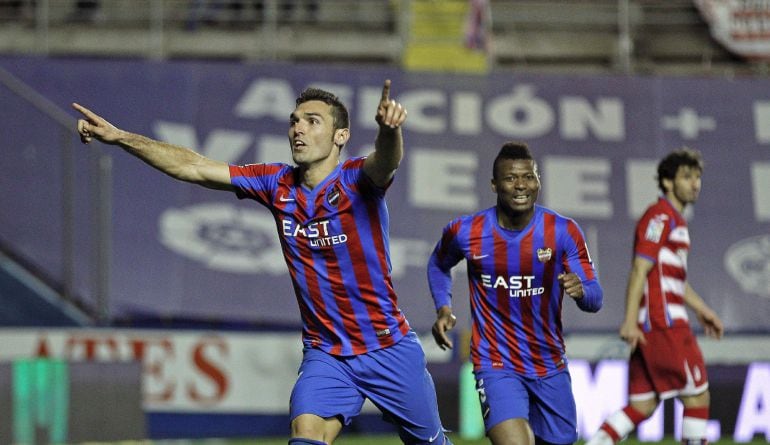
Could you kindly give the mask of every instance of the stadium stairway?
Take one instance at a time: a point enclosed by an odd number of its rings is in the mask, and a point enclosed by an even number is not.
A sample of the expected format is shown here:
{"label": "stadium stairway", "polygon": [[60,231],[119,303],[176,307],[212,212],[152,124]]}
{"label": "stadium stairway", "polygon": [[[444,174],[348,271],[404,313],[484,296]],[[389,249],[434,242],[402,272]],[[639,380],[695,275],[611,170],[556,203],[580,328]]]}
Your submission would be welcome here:
{"label": "stadium stairway", "polygon": [[64,300],[58,293],[12,259],[0,252],[0,319],[0,327],[72,327],[93,325],[90,317],[78,308]]}

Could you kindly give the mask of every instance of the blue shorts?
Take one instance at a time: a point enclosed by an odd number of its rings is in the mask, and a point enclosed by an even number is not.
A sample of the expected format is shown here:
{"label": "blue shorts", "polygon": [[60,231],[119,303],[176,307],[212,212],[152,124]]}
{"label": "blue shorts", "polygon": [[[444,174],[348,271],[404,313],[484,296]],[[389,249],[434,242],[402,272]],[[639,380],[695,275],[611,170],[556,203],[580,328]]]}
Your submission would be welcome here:
{"label": "blue shorts", "polygon": [[291,420],[302,414],[314,414],[323,418],[340,417],[346,426],[359,414],[366,397],[382,411],[384,419],[398,426],[401,439],[407,444],[431,442],[443,436],[444,431],[441,425],[433,380],[426,368],[426,359],[418,338],[414,332],[410,332],[395,345],[357,356],[338,357],[314,348],[305,348],[298,379],[293,389],[290,401]]}
{"label": "blue shorts", "polygon": [[576,407],[571,385],[571,376],[566,368],[556,374],[542,378],[523,376],[509,370],[486,370],[474,371],[477,391],[480,399],[482,414],[487,432],[496,425],[508,419],[519,418],[527,419],[536,437],[551,443],[573,443],[578,439]]}

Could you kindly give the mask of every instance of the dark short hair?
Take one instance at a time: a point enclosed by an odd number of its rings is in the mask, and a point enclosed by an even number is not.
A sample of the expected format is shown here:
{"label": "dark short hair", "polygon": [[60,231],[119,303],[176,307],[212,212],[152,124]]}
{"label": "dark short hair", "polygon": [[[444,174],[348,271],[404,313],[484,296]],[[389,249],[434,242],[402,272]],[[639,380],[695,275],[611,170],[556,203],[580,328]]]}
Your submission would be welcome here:
{"label": "dark short hair", "polygon": [[496,178],[498,165],[501,161],[506,159],[513,160],[517,160],[522,159],[535,161],[535,160],[530,151],[527,144],[523,142],[516,142],[512,141],[510,142],[506,142],[501,148],[493,163],[493,178]]}
{"label": "dark short hair", "polygon": [[332,106],[332,113],[334,130],[349,128],[349,115],[347,109],[337,96],[327,91],[321,89],[309,87],[304,90],[296,100],[296,106],[309,101],[320,101]]}
{"label": "dark short hair", "polygon": [[704,165],[701,154],[699,151],[687,147],[683,147],[668,154],[659,162],[657,169],[658,188],[664,193],[666,193],[663,183],[664,179],[673,180],[680,167],[685,166],[693,168],[702,171]]}

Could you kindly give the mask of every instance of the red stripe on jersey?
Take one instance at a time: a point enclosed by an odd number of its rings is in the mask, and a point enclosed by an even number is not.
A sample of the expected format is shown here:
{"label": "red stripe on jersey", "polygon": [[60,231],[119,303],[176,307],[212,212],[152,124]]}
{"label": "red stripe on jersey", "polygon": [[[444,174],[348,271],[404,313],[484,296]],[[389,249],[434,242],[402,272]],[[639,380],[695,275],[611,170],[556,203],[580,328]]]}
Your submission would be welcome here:
{"label": "red stripe on jersey", "polygon": [[[277,174],[283,167],[282,165],[274,164],[260,164],[250,164],[241,166],[233,165],[229,165],[229,172],[232,183],[234,179],[246,177],[256,177],[271,176]],[[243,190],[246,195],[256,199],[260,202],[265,203],[270,203],[270,198],[264,190],[258,190],[251,187]]]}
{"label": "red stripe on jersey", "polygon": [[357,355],[367,351],[361,328],[356,317],[356,313],[350,301],[350,299],[343,283],[343,279],[336,256],[333,249],[325,249],[323,253],[331,289],[339,314],[350,342],[353,354]]}
{"label": "red stripe on jersey", "polygon": [[[367,350],[361,329],[355,316],[355,312],[353,308],[344,285],[344,281],[334,249],[330,248],[326,248],[316,251],[323,258],[330,290],[333,296],[338,313],[354,354],[357,355],[363,353]],[[317,195],[314,204],[315,211],[314,219],[321,220],[327,218],[328,212],[324,206],[325,192],[321,190]],[[332,185],[337,184],[332,181]]]}
{"label": "red stripe on jersey", "polygon": [[[365,305],[367,313],[373,328],[377,332],[383,331],[389,327],[383,316],[381,307],[375,295],[375,292],[365,258],[364,248],[360,239],[351,237],[346,244],[352,264],[353,270],[361,297]],[[357,233],[353,218],[343,221],[343,233]],[[383,336],[377,338],[380,345],[384,347],[392,343],[392,336]],[[351,307],[349,314],[351,317],[355,315]],[[372,226],[374,228],[376,224]]]}
{"label": "red stripe on jersey", "polygon": [[685,282],[686,278],[686,270],[683,268],[668,264],[660,263],[660,269],[663,275],[663,276],[680,280]]}
{"label": "red stripe on jersey", "polygon": [[[550,320],[548,315],[552,312],[548,309],[554,297],[559,300],[557,314],[561,314],[562,308],[561,288],[555,289],[550,284],[554,282],[554,277],[557,258],[556,259],[557,252],[554,251],[554,260],[545,262],[543,272],[543,284],[546,290],[541,298],[540,312],[543,323],[544,336],[550,352],[552,363],[557,364],[562,360],[560,345],[564,344],[562,333],[562,321],[560,316],[556,316],[555,320]],[[546,246],[555,249],[557,245],[556,238],[556,215],[547,212],[544,216],[544,224],[543,237]],[[551,326],[551,321],[556,332],[550,332]]]}
{"label": "red stripe on jersey", "polygon": [[[379,261],[379,268],[382,275],[386,279],[385,283],[388,293],[387,297],[392,308],[391,316],[398,320],[400,331],[404,336],[409,332],[410,328],[403,313],[398,308],[397,296],[393,286],[386,255],[382,254],[377,256]],[[370,226],[370,232],[377,252],[386,252],[385,244],[385,240],[382,233],[383,225],[379,215],[378,208],[373,200],[369,200],[366,204],[367,213]],[[372,320],[376,323],[385,324],[381,306]],[[390,335],[380,340],[381,344],[388,345],[394,343]]]}
{"label": "red stripe on jersey", "polygon": [[346,161],[343,165],[343,169],[349,170],[352,169],[358,169],[363,168],[363,164],[365,163],[366,158],[362,157],[353,159]]}
{"label": "red stripe on jersey", "polygon": [[[357,355],[367,352],[367,348],[365,338],[354,308],[351,303],[348,291],[345,287],[344,280],[336,253],[332,247],[320,251],[325,263],[331,292],[334,297],[338,312],[351,346],[353,354]],[[372,299],[366,297],[372,295],[372,290],[370,280],[361,281],[361,261],[357,259],[363,259],[363,253],[348,250],[358,283],[358,290],[370,315],[372,310],[370,303]],[[314,205],[317,210],[315,218],[323,220],[329,213],[324,204],[326,197],[326,190],[318,192]],[[343,233],[356,233],[355,227],[344,224],[348,220],[343,218],[339,220],[343,225]],[[346,244],[349,249],[351,245],[356,245],[351,236]],[[336,182],[332,182],[326,188],[336,186]],[[368,275],[364,265],[364,276]]]}
{"label": "red stripe on jersey", "polygon": [[[523,334],[529,347],[532,358],[532,364],[537,375],[541,376],[546,373],[535,327],[536,321],[534,315],[535,310],[533,304],[534,296],[529,296],[518,299],[520,305],[521,321],[523,329]],[[533,240],[534,226],[521,239],[519,246],[519,270],[518,272],[521,276],[534,275],[532,258],[533,254]]]}
{"label": "red stripe on jersey", "polygon": [[660,197],[657,202],[648,208],[637,223],[634,244],[634,255],[641,255],[655,261],[654,265],[647,277],[644,299],[641,305],[648,309],[649,326],[642,326],[646,330],[666,329],[673,326],[690,324],[684,319],[676,319],[671,322],[667,319],[667,305],[672,303],[677,304],[683,304],[682,295],[678,295],[672,292],[664,292],[662,280],[669,277],[685,283],[687,272],[686,260],[682,257],[680,266],[661,262],[662,255],[666,252],[670,255],[681,250],[686,252],[689,248],[687,232],[687,222],[666,198]]}
{"label": "red stripe on jersey", "polygon": [[[489,357],[492,362],[492,367],[502,367],[502,359],[494,333],[490,334],[490,331],[494,330],[494,323],[491,317],[484,316],[484,324],[487,332],[483,333],[474,327],[473,333],[475,346],[472,351],[478,351],[483,336],[488,337],[489,345]],[[484,217],[480,215],[473,218],[471,225],[469,238],[471,253],[479,254],[483,251],[481,243],[484,227]],[[485,306],[489,306],[489,300],[485,299],[479,298],[478,304]],[[476,312],[484,315],[491,313],[493,309],[487,309]],[[475,361],[477,367],[480,363],[480,357],[477,357]],[[478,295],[485,295],[484,291]],[[497,362],[501,366],[494,366]],[[495,242],[495,249],[498,247]]]}
{"label": "red stripe on jersey", "polygon": [[339,335],[334,328],[332,321],[329,318],[325,303],[323,300],[317,276],[313,267],[313,256],[307,240],[303,241],[297,240],[298,251],[303,265],[305,279],[307,290],[313,304],[314,313],[322,324],[334,338],[334,344],[329,353],[336,355],[340,353],[342,344],[339,341]]}
{"label": "red stripe on jersey", "polygon": [[[481,360],[478,352],[480,347],[480,341],[482,337],[482,333],[480,331],[480,327],[479,323],[472,323],[472,330],[470,351],[471,355],[471,360],[474,366],[474,370],[478,370],[480,367]],[[471,310],[476,311],[477,309],[475,300],[471,299]]]}
{"label": "red stripe on jersey", "polygon": [[[502,326],[503,333],[503,340],[506,344],[509,354],[508,358],[513,365],[515,371],[520,372],[526,371],[520,358],[521,354],[516,330],[514,324],[502,322]],[[508,265],[509,260],[507,247],[509,242],[499,236],[498,232],[494,232],[494,249],[493,253],[495,265],[494,266],[494,280],[498,277],[510,277]],[[505,320],[511,317],[511,310],[512,300],[510,296],[510,290],[505,286],[501,286],[495,289],[497,302],[497,310],[503,315],[502,320]],[[495,352],[501,354],[499,350]],[[516,303],[520,305],[520,301]]]}
{"label": "red stripe on jersey", "polygon": [[660,263],[656,262],[651,271],[648,275],[644,303],[648,310],[648,317],[652,325],[660,327],[668,325],[665,309],[666,299],[662,287],[661,278]]}
{"label": "red stripe on jersey", "polygon": [[[585,241],[580,232],[579,228],[573,220],[567,220],[567,231],[575,244],[581,258],[589,258]],[[581,262],[581,267],[585,276],[588,280],[592,280],[595,278],[593,269],[589,263],[585,262]]]}

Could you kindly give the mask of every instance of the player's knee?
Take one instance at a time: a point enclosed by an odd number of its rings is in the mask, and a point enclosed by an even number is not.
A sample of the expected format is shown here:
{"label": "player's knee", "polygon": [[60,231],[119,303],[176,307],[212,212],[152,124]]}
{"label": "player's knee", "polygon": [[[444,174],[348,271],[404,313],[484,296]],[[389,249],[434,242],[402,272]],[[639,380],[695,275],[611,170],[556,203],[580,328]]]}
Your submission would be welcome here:
{"label": "player's knee", "polygon": [[[324,419],[314,415],[303,414],[294,419],[291,423],[292,440],[296,442],[288,442],[292,445],[296,445],[308,443],[317,444],[323,444],[322,439],[324,439],[324,432],[325,424]],[[307,442],[298,441],[295,440],[311,441]]]}
{"label": "player's knee", "polygon": [[696,395],[684,397],[680,397],[681,401],[685,407],[706,407],[710,406],[710,393],[708,389]]}
{"label": "player's knee", "polygon": [[655,411],[659,403],[659,400],[653,398],[653,399],[633,401],[628,406],[633,409],[646,419],[650,417]]}

